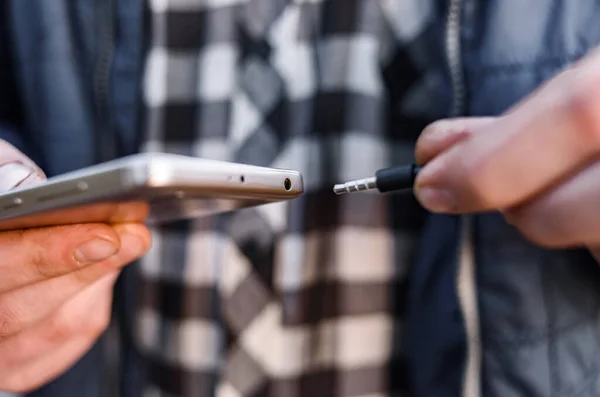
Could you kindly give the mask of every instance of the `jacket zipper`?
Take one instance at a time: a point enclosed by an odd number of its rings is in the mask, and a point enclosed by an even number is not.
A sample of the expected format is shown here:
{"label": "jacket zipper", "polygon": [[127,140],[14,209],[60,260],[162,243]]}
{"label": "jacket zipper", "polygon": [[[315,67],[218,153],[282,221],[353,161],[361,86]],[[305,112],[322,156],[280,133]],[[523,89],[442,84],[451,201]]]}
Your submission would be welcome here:
{"label": "jacket zipper", "polygon": [[462,0],[450,0],[450,4],[447,18],[446,41],[446,55],[448,63],[453,93],[451,112],[452,117],[458,116],[463,113],[464,109],[465,93],[465,86],[463,76],[463,69],[461,51],[461,28]]}
{"label": "jacket zipper", "polygon": [[[462,382],[461,397],[477,397],[481,395],[480,384],[481,348],[479,330],[479,317],[477,305],[477,293],[475,271],[474,249],[472,243],[473,236],[472,219],[466,215],[460,218],[460,240],[458,260],[458,270],[456,284],[457,293],[466,331],[467,359]],[[451,112],[452,117],[459,116],[464,113],[466,90],[463,71],[461,48],[461,20],[463,5],[463,0],[450,0],[450,4],[447,18],[446,43],[446,52],[453,93]]]}
{"label": "jacket zipper", "polygon": [[117,149],[117,142],[110,119],[110,79],[112,63],[114,55],[114,31],[115,27],[114,16],[114,0],[98,0],[98,10],[97,14],[100,19],[99,30],[99,38],[98,42],[99,48],[99,55],[96,63],[96,67],[94,77],[94,97],[96,105],[96,124],[95,141],[96,161],[101,162],[113,159],[116,155]]}

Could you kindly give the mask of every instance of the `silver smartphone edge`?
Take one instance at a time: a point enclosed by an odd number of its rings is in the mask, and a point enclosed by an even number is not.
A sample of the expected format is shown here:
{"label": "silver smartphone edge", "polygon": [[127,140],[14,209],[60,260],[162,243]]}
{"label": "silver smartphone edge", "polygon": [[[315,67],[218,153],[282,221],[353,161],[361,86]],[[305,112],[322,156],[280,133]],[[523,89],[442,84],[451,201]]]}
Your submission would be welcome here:
{"label": "silver smartphone edge", "polygon": [[[266,201],[287,200],[301,195],[304,189],[302,176],[298,171],[285,170],[209,160],[170,154],[154,153],[146,153],[133,155],[55,177],[37,186],[22,187],[0,195],[0,220],[18,217],[34,213],[84,204],[88,201],[95,201],[113,197],[140,188],[156,188],[172,186],[187,187],[205,183],[207,187],[212,186],[229,189],[234,194],[254,193],[258,198],[263,194]],[[199,179],[196,172],[203,173]]]}

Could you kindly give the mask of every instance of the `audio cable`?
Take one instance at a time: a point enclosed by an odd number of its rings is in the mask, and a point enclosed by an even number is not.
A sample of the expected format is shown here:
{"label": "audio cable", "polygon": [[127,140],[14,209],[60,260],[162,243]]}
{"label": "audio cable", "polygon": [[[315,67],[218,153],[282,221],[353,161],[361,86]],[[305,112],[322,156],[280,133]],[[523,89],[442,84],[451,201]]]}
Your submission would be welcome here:
{"label": "audio cable", "polygon": [[414,182],[417,175],[421,168],[415,164],[409,164],[400,166],[382,169],[378,170],[374,176],[367,178],[354,180],[335,185],[333,190],[335,194],[339,195],[363,191],[376,190],[381,193],[394,192],[413,188]]}

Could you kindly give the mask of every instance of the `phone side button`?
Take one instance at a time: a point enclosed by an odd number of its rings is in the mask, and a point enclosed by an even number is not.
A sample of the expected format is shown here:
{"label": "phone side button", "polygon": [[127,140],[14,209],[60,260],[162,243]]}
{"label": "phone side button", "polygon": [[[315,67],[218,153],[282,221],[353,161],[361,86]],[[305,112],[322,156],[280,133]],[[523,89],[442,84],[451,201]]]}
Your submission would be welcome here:
{"label": "phone side button", "polygon": [[16,197],[12,199],[11,204],[9,204],[3,207],[3,210],[10,210],[19,207],[23,202],[23,201],[20,197]]}

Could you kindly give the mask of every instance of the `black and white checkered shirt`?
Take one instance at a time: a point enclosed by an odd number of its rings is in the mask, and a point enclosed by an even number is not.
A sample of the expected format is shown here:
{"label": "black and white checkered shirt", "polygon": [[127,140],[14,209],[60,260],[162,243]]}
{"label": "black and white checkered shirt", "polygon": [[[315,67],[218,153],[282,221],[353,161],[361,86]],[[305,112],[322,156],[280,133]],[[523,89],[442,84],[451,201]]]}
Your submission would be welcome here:
{"label": "black and white checkered shirt", "polygon": [[408,267],[423,214],[412,197],[361,194],[339,197],[332,194],[333,183],[369,175],[379,168],[412,161],[415,138],[427,123],[445,114],[444,99],[436,92],[445,64],[436,45],[439,28],[433,0],[149,0],[150,38],[144,87],[146,151],[165,151],[214,159],[294,169],[304,173],[307,194],[296,200],[156,229],[153,251],[141,262],[142,290],[136,336],[150,362],[151,382],[144,396],[293,397],[404,396],[402,355],[403,301]]}

